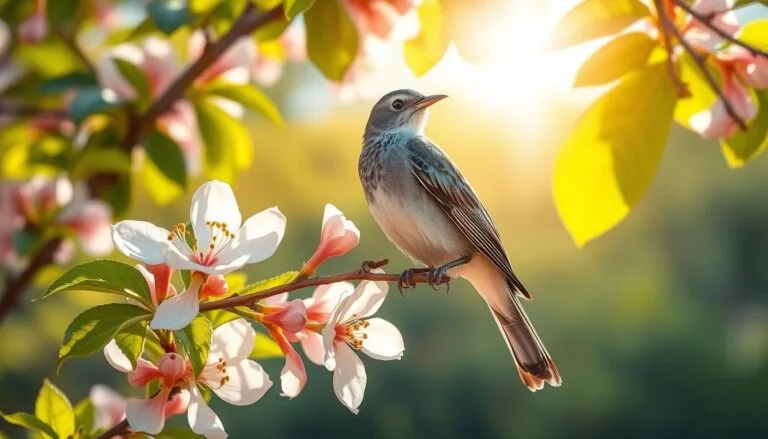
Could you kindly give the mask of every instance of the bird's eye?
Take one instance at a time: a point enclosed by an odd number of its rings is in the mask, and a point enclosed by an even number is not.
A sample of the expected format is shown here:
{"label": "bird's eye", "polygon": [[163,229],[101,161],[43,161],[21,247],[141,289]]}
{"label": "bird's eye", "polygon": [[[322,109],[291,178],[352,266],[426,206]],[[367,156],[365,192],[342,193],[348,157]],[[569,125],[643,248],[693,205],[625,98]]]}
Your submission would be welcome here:
{"label": "bird's eye", "polygon": [[399,111],[403,109],[404,105],[404,104],[403,100],[399,99],[395,99],[392,103],[392,108],[395,110]]}

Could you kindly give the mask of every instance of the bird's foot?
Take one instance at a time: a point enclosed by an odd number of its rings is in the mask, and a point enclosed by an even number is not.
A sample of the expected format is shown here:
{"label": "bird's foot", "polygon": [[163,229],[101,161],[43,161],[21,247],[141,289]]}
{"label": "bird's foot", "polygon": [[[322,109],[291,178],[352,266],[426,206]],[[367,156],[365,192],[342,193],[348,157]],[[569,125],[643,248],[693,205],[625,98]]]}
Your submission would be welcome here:
{"label": "bird's foot", "polygon": [[400,275],[397,284],[400,294],[404,296],[404,289],[414,288],[416,286],[416,282],[414,281],[413,276],[418,273],[425,273],[430,271],[432,269],[426,268],[413,268],[403,271]]}
{"label": "bird's foot", "polygon": [[429,271],[427,284],[428,283],[435,291],[439,285],[446,284],[448,293],[450,289],[450,285],[451,277],[447,275],[447,270],[452,267],[447,265],[443,265]]}

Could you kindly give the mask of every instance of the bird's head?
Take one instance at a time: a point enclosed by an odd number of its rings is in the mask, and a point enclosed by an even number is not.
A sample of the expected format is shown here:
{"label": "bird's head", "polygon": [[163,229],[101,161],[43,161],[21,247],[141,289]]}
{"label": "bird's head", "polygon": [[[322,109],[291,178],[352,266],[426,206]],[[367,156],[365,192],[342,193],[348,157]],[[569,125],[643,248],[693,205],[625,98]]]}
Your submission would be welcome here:
{"label": "bird's head", "polygon": [[418,133],[422,131],[427,119],[427,108],[433,104],[447,97],[446,95],[436,95],[426,96],[414,90],[404,89],[391,92],[382,97],[373,107],[366,128],[366,134],[402,132]]}

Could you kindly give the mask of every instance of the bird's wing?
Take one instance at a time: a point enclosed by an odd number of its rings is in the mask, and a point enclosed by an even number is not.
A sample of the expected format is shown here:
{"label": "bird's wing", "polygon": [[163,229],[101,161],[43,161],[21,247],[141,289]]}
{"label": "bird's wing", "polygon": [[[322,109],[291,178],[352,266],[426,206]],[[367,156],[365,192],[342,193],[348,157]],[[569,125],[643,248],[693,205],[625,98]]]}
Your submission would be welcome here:
{"label": "bird's wing", "polygon": [[497,266],[505,275],[512,290],[522,297],[530,299],[530,295],[512,269],[498,233],[489,215],[472,188],[452,161],[435,145],[425,138],[417,137],[407,143],[410,168],[416,179],[437,202],[440,207],[468,240]]}

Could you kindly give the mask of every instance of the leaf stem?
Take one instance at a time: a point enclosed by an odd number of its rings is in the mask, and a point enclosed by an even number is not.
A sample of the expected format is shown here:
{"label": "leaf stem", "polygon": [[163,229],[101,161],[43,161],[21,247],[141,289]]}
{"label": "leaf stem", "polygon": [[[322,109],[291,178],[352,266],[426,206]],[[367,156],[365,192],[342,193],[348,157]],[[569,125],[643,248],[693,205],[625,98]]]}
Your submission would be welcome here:
{"label": "leaf stem", "polygon": [[742,130],[747,130],[747,123],[738,115],[730,101],[728,100],[714,76],[707,66],[704,58],[700,56],[684,37],[679,30],[671,21],[664,9],[658,9],[658,13],[662,23],[662,33],[671,32],[683,47],[692,57],[697,66],[704,76],[710,87],[716,93],[723,103],[726,111],[731,118],[739,125]]}
{"label": "leaf stem", "polygon": [[[290,283],[278,286],[248,295],[231,297],[201,304],[200,311],[206,311],[218,309],[226,309],[241,306],[250,306],[256,301],[282,293],[294,291],[305,288],[312,287],[346,281],[358,281],[362,280],[390,282],[400,282],[400,274],[376,273],[371,273],[370,268],[378,268],[384,265],[389,261],[384,260],[376,262],[367,262],[358,270],[321,277],[300,278]],[[429,272],[424,272],[413,273],[412,280],[416,284],[429,284]],[[448,283],[449,279],[445,278],[438,283]]]}

